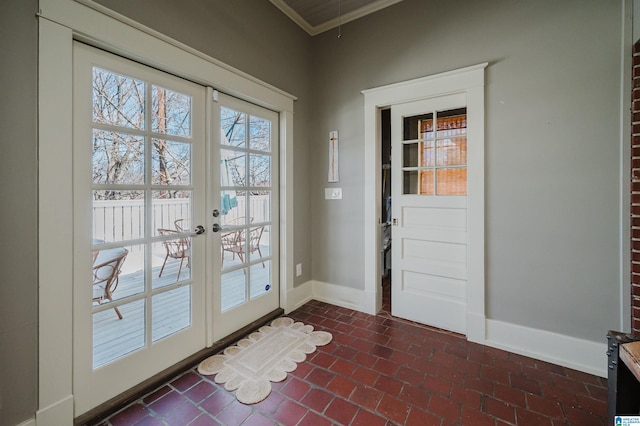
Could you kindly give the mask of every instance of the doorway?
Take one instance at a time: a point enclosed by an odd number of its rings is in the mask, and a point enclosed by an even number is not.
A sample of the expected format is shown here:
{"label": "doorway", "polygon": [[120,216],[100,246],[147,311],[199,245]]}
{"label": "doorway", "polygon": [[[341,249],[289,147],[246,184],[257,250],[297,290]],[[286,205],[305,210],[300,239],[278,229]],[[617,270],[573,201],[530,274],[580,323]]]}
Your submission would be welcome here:
{"label": "doorway", "polygon": [[[466,105],[468,113],[468,156],[466,208],[468,212],[466,219],[467,233],[467,265],[466,308],[464,312],[467,338],[471,341],[484,342],[486,337],[485,299],[484,216],[484,71],[488,64],[484,63],[468,67],[370,89],[363,91],[365,124],[364,133],[365,145],[364,157],[365,165],[365,180],[373,184],[365,186],[364,200],[365,278],[365,310],[376,313],[382,309],[382,292],[381,225],[383,220],[381,205],[383,160],[381,152],[382,124],[381,110],[392,109],[396,106],[416,101],[432,99],[452,94],[460,94],[466,97]],[[401,246],[392,231],[392,251]],[[391,270],[393,274],[398,268],[398,263],[392,260]],[[399,204],[392,200],[392,209]],[[411,175],[415,170],[405,170]],[[401,157],[392,153],[392,158]],[[393,218],[402,219],[394,214]],[[406,251],[409,247],[401,247]]]}

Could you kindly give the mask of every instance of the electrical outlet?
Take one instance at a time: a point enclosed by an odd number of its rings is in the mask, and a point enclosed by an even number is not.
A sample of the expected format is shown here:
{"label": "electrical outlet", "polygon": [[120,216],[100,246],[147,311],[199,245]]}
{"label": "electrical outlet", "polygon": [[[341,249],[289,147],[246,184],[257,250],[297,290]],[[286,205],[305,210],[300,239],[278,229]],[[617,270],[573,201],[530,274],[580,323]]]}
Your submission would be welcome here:
{"label": "electrical outlet", "polygon": [[296,265],[296,276],[298,277],[302,275],[302,265],[303,264],[299,263],[297,264]]}

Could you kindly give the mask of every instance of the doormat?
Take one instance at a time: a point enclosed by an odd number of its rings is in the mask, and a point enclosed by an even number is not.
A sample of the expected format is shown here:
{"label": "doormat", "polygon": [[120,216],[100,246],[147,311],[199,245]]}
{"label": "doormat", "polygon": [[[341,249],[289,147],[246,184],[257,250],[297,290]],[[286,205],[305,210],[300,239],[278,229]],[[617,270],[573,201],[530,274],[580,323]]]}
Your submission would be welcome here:
{"label": "doormat", "polygon": [[297,364],[302,362],[306,359],[306,355],[314,352],[317,346],[327,345],[332,339],[332,334],[324,331],[313,331],[313,326],[294,321],[286,316],[273,320],[269,326],[264,326],[240,341],[235,345],[227,348],[220,354],[213,355],[200,363],[198,367],[198,373],[205,375],[215,375],[215,383],[224,384],[226,391],[235,391],[236,399],[245,404],[253,404],[264,400],[271,392],[271,382],[279,382],[285,380],[288,373],[293,371],[297,368]]}

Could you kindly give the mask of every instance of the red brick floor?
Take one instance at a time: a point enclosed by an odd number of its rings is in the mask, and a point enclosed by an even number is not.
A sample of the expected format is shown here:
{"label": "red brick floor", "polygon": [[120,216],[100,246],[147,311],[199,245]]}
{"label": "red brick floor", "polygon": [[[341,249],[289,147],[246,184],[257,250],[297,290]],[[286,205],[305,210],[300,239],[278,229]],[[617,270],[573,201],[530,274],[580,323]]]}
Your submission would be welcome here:
{"label": "red brick floor", "polygon": [[380,425],[530,425],[535,426],[558,425],[606,425],[606,379],[469,342],[457,335],[393,318],[387,313],[374,316],[312,300],[288,316],[334,334],[332,342],[316,351],[281,383],[273,383],[273,390],[267,399],[255,405],[243,405],[213,380],[213,376],[201,376],[193,369],[178,377],[98,424],[105,426],[153,425],[188,426],[221,425],[353,425],[373,426]]}

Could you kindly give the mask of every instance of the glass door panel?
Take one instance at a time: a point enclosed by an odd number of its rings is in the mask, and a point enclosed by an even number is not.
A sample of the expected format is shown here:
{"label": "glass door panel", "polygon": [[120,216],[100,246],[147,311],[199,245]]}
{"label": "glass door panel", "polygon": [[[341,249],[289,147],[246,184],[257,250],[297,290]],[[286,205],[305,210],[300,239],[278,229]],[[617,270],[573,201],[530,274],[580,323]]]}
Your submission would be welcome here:
{"label": "glass door panel", "polygon": [[[204,88],[158,71],[77,43],[74,48],[75,63],[74,90],[74,242],[77,260],[74,276],[74,389],[79,414],[141,382],[204,347],[204,241],[191,232],[193,223],[198,224],[204,220]],[[164,345],[172,345],[175,349],[167,352]],[[112,380],[116,376],[122,378],[116,383]]]}
{"label": "glass door panel", "polygon": [[465,195],[467,183],[466,176],[467,154],[466,125],[466,107],[411,116],[403,117],[402,164],[403,194],[438,195]]}
{"label": "glass door panel", "polygon": [[272,248],[277,238],[277,213],[278,117],[275,113],[229,97],[221,95],[216,118],[220,125],[220,142],[214,162],[220,164],[219,192],[215,199],[219,199],[220,251],[215,256],[219,259],[220,289],[220,301],[214,301],[214,337],[221,338],[279,307],[279,296],[277,282],[278,270],[272,266],[277,263],[277,252]]}

